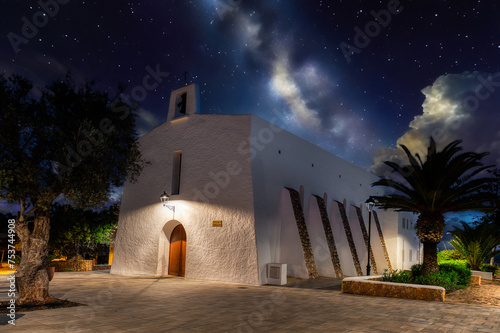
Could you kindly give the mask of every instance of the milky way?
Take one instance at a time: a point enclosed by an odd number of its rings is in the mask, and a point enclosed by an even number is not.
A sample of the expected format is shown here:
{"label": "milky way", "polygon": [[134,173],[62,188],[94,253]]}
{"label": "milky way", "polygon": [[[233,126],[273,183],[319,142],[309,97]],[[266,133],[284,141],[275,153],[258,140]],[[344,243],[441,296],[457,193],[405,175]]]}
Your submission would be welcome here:
{"label": "milky way", "polygon": [[[491,151],[491,161],[499,163],[500,136],[498,79],[500,48],[499,11],[494,1],[284,1],[217,0],[181,1],[41,1],[3,1],[0,28],[0,73],[28,76],[40,87],[49,81],[62,78],[69,71],[78,81],[95,80],[98,88],[114,94],[118,83],[124,83],[131,102],[138,102],[138,134],[143,135],[166,120],[169,92],[185,84],[184,73],[188,72],[186,81],[199,83],[202,97],[201,113],[249,113],[258,115],[344,158],[365,167],[400,154],[395,148],[398,142],[420,149],[429,135],[438,135],[442,140],[463,139],[466,149]],[[149,67],[168,73],[156,87],[140,98],[133,94],[135,87],[141,85]],[[463,106],[479,88],[482,95],[491,94],[476,105]],[[493,84],[485,86],[481,79],[493,78]]]}

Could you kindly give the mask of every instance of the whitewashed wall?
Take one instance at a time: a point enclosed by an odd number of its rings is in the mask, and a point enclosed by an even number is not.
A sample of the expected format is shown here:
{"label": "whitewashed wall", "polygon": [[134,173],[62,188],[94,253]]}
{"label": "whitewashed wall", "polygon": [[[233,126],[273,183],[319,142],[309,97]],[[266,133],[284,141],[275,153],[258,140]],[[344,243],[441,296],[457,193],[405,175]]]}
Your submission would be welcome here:
{"label": "whitewashed wall", "polygon": [[[333,265],[330,258],[323,256],[328,250],[323,228],[314,195],[324,196],[327,192],[327,207],[344,275],[356,275],[342,221],[335,200],[342,201],[346,199],[346,209],[363,273],[366,273],[367,253],[357,216],[352,205],[358,206],[362,203],[365,223],[368,230],[368,214],[363,204],[370,195],[382,194],[382,190],[370,186],[378,178],[362,168],[338,157],[284,130],[280,130],[258,117],[252,116],[252,137],[257,144],[246,153],[251,157],[256,227],[260,277],[261,283],[265,283],[266,279],[265,265],[270,262],[283,262],[288,264],[289,276],[307,277],[302,254],[295,220],[288,193],[283,187],[289,187],[299,191],[301,185],[304,186],[304,212],[313,250],[320,275],[334,276]],[[383,271],[387,266],[375,224],[372,219],[372,245],[379,271]],[[386,213],[393,223],[382,222],[386,238],[397,235],[397,213]],[[396,263],[395,253],[391,253],[391,260]],[[279,238],[280,248],[274,244]],[[394,233],[388,232],[392,228]]]}
{"label": "whitewashed wall", "polygon": [[[185,275],[187,279],[200,279],[252,284],[258,284],[256,247],[253,214],[253,197],[249,162],[238,152],[236,143],[245,141],[250,135],[250,116],[240,115],[193,115],[163,124],[139,140],[144,158],[152,163],[144,169],[137,184],[126,183],[123,193],[112,274],[161,275],[168,273],[168,254],[170,233],[176,224],[181,223],[186,231],[187,239]],[[163,191],[171,192],[173,151],[182,150],[182,160],[180,194],[172,196],[169,204],[176,207],[175,214],[161,205],[159,198]],[[222,228],[212,227],[212,220],[222,220]],[[231,177],[226,177],[229,168],[232,172]]]}
{"label": "whitewashed wall", "polygon": [[[365,223],[368,229],[368,214],[363,202],[371,195],[383,193],[369,185],[378,178],[362,168],[344,160],[256,116],[248,115],[219,115],[197,114],[199,108],[197,87],[193,85],[173,91],[169,108],[175,108],[179,94],[188,91],[188,116],[174,119],[169,111],[168,121],[143,137],[139,141],[144,158],[150,162],[136,184],[126,183],[123,194],[113,263],[111,272],[118,274],[149,275],[164,275],[168,273],[169,239],[173,228],[179,224],[183,225],[187,233],[186,278],[253,284],[266,284],[266,263],[287,262],[289,276],[308,277],[297,227],[287,186],[299,191],[302,185],[304,214],[318,271],[321,276],[335,276],[316,200],[313,195],[327,196],[326,204],[344,276],[355,276],[356,272],[336,200],[346,203],[346,209],[362,270],[366,272],[367,252],[354,206],[362,204]],[[399,221],[396,213],[380,211],[379,214],[393,268],[399,268],[404,263],[398,256],[401,251]],[[176,207],[175,214],[160,204],[159,196],[164,191],[171,193],[173,152],[182,149],[181,183],[179,195],[172,195],[169,204]],[[372,219],[372,247],[380,273],[387,267],[375,224]],[[222,220],[222,228],[211,227],[214,220]]]}

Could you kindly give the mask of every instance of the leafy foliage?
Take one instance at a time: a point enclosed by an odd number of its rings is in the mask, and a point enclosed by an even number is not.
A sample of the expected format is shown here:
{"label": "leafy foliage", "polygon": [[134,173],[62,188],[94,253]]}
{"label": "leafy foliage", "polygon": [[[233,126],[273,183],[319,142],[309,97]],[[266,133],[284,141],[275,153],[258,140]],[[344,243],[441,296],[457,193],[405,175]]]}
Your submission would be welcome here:
{"label": "leafy foliage", "polygon": [[458,140],[452,142],[438,152],[433,138],[431,137],[426,160],[424,163],[418,154],[413,155],[406,146],[402,145],[410,163],[409,165],[401,165],[388,161],[384,163],[400,176],[401,182],[391,179],[380,179],[371,186],[386,186],[394,189],[399,193],[374,197],[380,207],[417,213],[428,212],[444,213],[477,210],[486,212],[495,210],[491,203],[498,200],[491,193],[483,191],[490,183],[496,182],[495,178],[486,177],[474,178],[483,171],[493,166],[485,166],[479,161],[489,153],[477,153],[469,152],[458,154],[462,149],[459,145],[462,141]]}
{"label": "leafy foliage", "polygon": [[131,106],[119,99],[110,102],[107,94],[96,90],[92,82],[78,85],[69,76],[39,89],[34,88],[30,81],[15,75],[7,79],[0,75],[0,198],[21,206],[15,228],[22,245],[23,259],[18,268],[16,278],[19,292],[18,303],[43,302],[48,299],[48,281],[42,268],[47,255],[50,224],[51,207],[57,198],[63,198],[75,207],[89,209],[101,207],[108,201],[113,187],[120,187],[126,179],[135,182],[146,163],[141,156],[136,138],[134,110],[137,106]]}
{"label": "leafy foliage", "polygon": [[12,204],[17,203],[21,205],[21,212],[26,218],[36,210],[48,211],[53,201],[61,194],[74,205],[83,208],[91,208],[96,207],[107,201],[112,188],[121,186],[126,177],[132,181],[136,179],[145,163],[142,159],[136,142],[135,117],[131,114],[132,108],[121,101],[109,102],[107,94],[94,90],[92,82],[77,87],[71,77],[52,83],[42,90],[40,97],[33,93],[33,86],[31,82],[18,76],[13,76],[7,79],[0,75],[0,199],[4,199]]}
{"label": "leafy foliage", "polygon": [[500,243],[500,237],[495,234],[495,226],[487,223],[482,223],[474,228],[465,222],[461,222],[462,226],[462,229],[456,227],[450,234],[452,234],[453,238],[449,243],[468,261],[472,269],[479,270],[481,265],[486,261],[500,253],[500,251],[491,251],[495,246]]}
{"label": "leafy foliage", "polygon": [[108,251],[112,236],[116,229],[118,220],[118,206],[112,206],[108,209],[98,212],[90,210],[85,210],[69,206],[55,205],[52,211],[51,220],[52,227],[50,233],[49,248],[60,255],[69,258],[79,255],[88,259],[93,258],[98,255],[106,255]]}
{"label": "leafy foliage", "polygon": [[416,277],[422,275],[423,264],[416,264],[412,266],[411,269],[412,276]]}
{"label": "leafy foliage", "polygon": [[487,264],[483,264],[480,266],[480,270],[484,272],[490,272],[494,273],[498,270],[500,269],[500,266]]}
{"label": "leafy foliage", "polygon": [[446,292],[451,292],[458,289],[466,288],[470,282],[471,272],[470,270],[459,265],[449,264],[443,264],[439,265],[439,271],[431,274],[423,275],[422,270],[423,267],[420,263],[411,267],[411,273],[406,271],[397,271],[390,273],[385,272],[383,275],[382,280],[387,282],[404,283],[441,286],[446,289]]}
{"label": "leafy foliage", "polygon": [[453,250],[444,250],[438,252],[437,255],[438,262],[444,261],[447,260],[459,260],[464,259],[460,252]]}
{"label": "leafy foliage", "polygon": [[438,271],[436,252],[435,248],[444,235],[444,214],[448,212],[474,211],[491,212],[495,210],[494,204],[498,202],[498,197],[487,190],[489,185],[496,182],[495,178],[480,176],[482,172],[493,166],[483,166],[481,159],[489,153],[459,152],[463,149],[459,145],[461,141],[453,141],[438,152],[434,139],[431,137],[425,162],[418,154],[413,155],[406,146],[401,145],[407,156],[409,164],[400,164],[390,161],[384,163],[390,167],[395,175],[392,179],[382,178],[371,185],[374,186],[384,186],[395,190],[391,194],[373,197],[378,207],[416,213],[420,214],[416,224],[417,234],[424,246],[424,265],[423,270],[426,274]]}
{"label": "leafy foliage", "polygon": [[412,275],[409,272],[401,270],[397,270],[390,273],[386,271],[382,276],[382,281],[388,282],[401,283],[413,283]]}

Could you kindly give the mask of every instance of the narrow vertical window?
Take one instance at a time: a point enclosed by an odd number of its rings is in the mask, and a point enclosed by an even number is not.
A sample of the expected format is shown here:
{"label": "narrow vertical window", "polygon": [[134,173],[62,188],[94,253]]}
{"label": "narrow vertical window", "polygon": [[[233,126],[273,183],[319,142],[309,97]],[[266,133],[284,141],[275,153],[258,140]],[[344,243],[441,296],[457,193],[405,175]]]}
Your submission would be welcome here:
{"label": "narrow vertical window", "polygon": [[180,190],[181,165],[182,153],[182,151],[179,150],[174,152],[173,157],[172,178],[172,186],[171,191],[172,195],[176,195],[179,194]]}
{"label": "narrow vertical window", "polygon": [[405,229],[405,218],[403,218],[402,221],[402,228]]}

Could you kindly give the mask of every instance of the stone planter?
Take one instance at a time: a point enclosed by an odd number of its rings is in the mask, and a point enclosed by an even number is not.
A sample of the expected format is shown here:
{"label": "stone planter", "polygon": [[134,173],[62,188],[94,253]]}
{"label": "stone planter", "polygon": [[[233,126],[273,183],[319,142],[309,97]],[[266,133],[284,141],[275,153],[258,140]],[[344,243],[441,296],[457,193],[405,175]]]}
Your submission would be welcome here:
{"label": "stone planter", "polygon": [[345,278],[342,283],[342,292],[360,295],[378,296],[421,300],[434,301],[439,301],[443,302],[445,299],[445,291],[444,287],[423,285],[386,282],[374,280],[383,276],[379,275],[377,276],[369,276]]}
{"label": "stone planter", "polygon": [[53,278],[55,273],[55,267],[51,266],[53,267],[46,267],[46,268],[48,275],[49,280],[50,282]]}
{"label": "stone planter", "polygon": [[471,270],[472,276],[479,276],[483,279],[488,280],[493,280],[493,273],[491,272],[485,272],[481,271]]}
{"label": "stone planter", "polygon": [[475,275],[471,276],[470,281],[470,285],[481,285],[481,276],[473,276]]}

